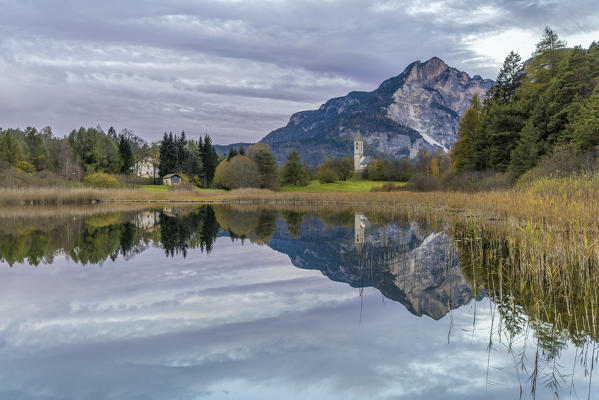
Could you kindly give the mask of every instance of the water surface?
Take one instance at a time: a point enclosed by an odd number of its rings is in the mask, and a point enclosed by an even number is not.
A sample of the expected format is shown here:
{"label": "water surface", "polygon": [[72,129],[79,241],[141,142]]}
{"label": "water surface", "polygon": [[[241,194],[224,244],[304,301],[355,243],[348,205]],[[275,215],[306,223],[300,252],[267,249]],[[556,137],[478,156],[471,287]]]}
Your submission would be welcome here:
{"label": "water surface", "polygon": [[525,298],[503,293],[500,299],[479,282],[478,269],[464,266],[473,255],[444,228],[400,215],[385,217],[358,210],[283,210],[219,206],[192,209],[166,208],[121,212],[2,217],[0,231],[0,398],[5,399],[364,399],[469,399],[554,398],[599,398],[599,386],[592,381],[592,364],[597,362],[597,343],[591,334],[570,331],[551,320],[531,320]]}

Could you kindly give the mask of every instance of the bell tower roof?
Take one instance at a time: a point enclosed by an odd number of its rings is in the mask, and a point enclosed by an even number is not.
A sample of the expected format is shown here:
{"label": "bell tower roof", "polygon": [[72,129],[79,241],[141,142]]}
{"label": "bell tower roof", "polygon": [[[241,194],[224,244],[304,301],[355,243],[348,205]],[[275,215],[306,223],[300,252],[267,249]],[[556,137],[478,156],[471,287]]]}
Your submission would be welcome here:
{"label": "bell tower roof", "polygon": [[363,138],[359,130],[358,130],[356,135],[354,139],[354,141],[363,141]]}

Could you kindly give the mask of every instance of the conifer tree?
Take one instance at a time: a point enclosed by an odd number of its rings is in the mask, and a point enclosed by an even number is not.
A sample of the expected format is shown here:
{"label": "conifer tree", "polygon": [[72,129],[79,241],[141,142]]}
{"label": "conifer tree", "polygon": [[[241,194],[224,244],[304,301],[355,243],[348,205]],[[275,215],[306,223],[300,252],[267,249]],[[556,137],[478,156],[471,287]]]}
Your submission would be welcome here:
{"label": "conifer tree", "polygon": [[599,84],[599,42],[594,41],[590,46],[588,50],[588,55],[591,73],[592,78],[594,79],[597,84]]}
{"label": "conifer tree", "polygon": [[598,146],[599,146],[599,85],[597,85],[592,94],[584,103],[580,109],[577,116],[568,128],[571,132],[571,136],[575,144],[580,151],[587,151]]}
{"label": "conifer tree", "polygon": [[186,136],[184,131],[182,131],[181,136],[177,138],[175,135],[175,139],[177,164],[176,168],[178,172],[182,172],[187,160],[187,156],[188,156],[186,147],[187,143]]}
{"label": "conifer tree", "polygon": [[205,134],[202,150],[202,162],[204,170],[204,186],[207,187],[211,185],[213,180],[218,161],[218,156],[212,144],[212,140],[209,135]]}
{"label": "conifer tree", "polygon": [[116,131],[113,126],[111,126],[108,131],[108,135],[114,142],[118,142],[119,140],[118,136],[117,135]]}
{"label": "conifer tree", "polygon": [[566,134],[566,127],[578,113],[584,99],[588,97],[592,91],[593,87],[593,83],[589,61],[584,50],[579,47],[575,47],[568,55],[565,61],[565,65],[560,71],[556,81],[550,88],[547,99],[547,137],[543,139],[544,151],[547,152],[551,151],[555,145],[563,144],[568,142],[569,138]]}
{"label": "conifer tree", "polygon": [[513,177],[517,177],[535,166],[539,155],[539,149],[536,139],[538,136],[538,128],[534,125],[532,120],[529,120],[523,129],[517,146],[512,151],[510,158],[509,171]]}
{"label": "conifer tree", "polygon": [[490,95],[490,99],[504,103],[512,101],[520,86],[524,75],[523,73],[524,69],[520,55],[512,51],[511,51],[504,61],[497,78],[496,84],[492,89]]}
{"label": "conifer tree", "polygon": [[[268,144],[264,143],[258,143],[248,148],[247,155],[256,165],[259,173],[259,187],[273,190],[278,188],[278,178],[277,174],[276,161],[271,152]],[[240,147],[240,154],[244,156],[245,151],[241,154],[243,147]]]}
{"label": "conifer tree", "polygon": [[131,168],[133,165],[133,157],[131,147],[129,142],[124,135],[120,135],[119,144],[119,152],[121,159],[121,173],[129,173]]}
{"label": "conifer tree", "polygon": [[453,145],[450,155],[452,164],[457,171],[472,170],[478,169],[480,163],[477,145],[479,140],[478,136],[482,135],[481,114],[481,108],[479,96],[475,94],[472,99],[470,107],[466,111],[461,118],[458,131],[458,139]]}
{"label": "conifer tree", "polygon": [[177,172],[177,152],[176,147],[175,140],[172,133],[167,134],[166,131],[160,144],[160,160],[159,169],[161,177],[168,174]]}
{"label": "conifer tree", "polygon": [[234,157],[239,154],[236,149],[235,149],[232,147],[230,147],[229,150],[227,157],[227,161],[229,161]]}
{"label": "conifer tree", "polygon": [[536,45],[535,56],[540,56],[545,63],[544,65],[551,69],[555,66],[558,60],[557,53],[558,50],[565,48],[567,43],[559,38],[557,34],[547,25],[544,29],[543,37]]}
{"label": "conifer tree", "polygon": [[306,175],[303,168],[301,164],[299,155],[294,148],[287,156],[287,160],[282,169],[281,176],[281,181],[283,185],[300,185],[305,184]]}

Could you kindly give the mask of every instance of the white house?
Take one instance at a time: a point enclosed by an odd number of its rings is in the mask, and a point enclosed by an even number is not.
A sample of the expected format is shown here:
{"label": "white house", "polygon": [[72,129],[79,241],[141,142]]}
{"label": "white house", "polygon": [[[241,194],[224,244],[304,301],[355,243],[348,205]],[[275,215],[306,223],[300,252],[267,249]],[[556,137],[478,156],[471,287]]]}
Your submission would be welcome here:
{"label": "white house", "polygon": [[158,164],[156,160],[152,158],[145,158],[135,163],[133,169],[134,175],[143,178],[159,178]]}
{"label": "white house", "polygon": [[143,230],[152,230],[155,226],[159,224],[160,213],[156,211],[143,211],[135,215],[134,222],[135,226]]}

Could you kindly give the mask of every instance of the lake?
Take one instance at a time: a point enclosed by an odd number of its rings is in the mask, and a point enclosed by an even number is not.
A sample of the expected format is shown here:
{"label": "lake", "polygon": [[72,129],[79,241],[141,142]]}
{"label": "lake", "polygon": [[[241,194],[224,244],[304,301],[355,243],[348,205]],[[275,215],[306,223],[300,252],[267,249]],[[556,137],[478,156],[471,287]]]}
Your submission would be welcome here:
{"label": "lake", "polygon": [[140,210],[133,206],[75,209],[39,209],[22,207],[3,214],[0,218],[0,399],[434,399],[599,398],[599,389],[594,372],[599,353],[596,330],[597,310],[558,300],[549,302],[543,293],[527,290],[512,265],[511,240],[501,236],[501,230],[477,229],[431,217],[390,210],[334,208],[289,208],[248,206],[206,205],[199,207],[159,207]]}

